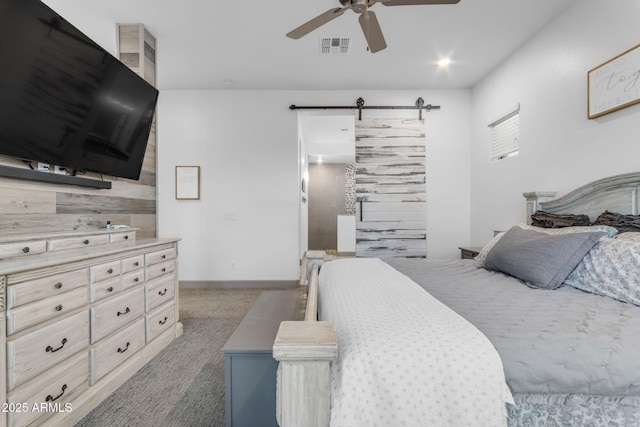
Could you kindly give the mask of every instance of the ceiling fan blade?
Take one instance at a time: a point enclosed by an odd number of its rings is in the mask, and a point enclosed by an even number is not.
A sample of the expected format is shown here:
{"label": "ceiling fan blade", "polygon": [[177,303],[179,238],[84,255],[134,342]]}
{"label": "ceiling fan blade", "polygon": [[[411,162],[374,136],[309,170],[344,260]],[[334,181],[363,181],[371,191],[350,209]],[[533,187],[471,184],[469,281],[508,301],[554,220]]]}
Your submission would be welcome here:
{"label": "ceiling fan blade", "polygon": [[426,5],[449,4],[456,4],[461,0],[377,0],[386,6],[391,6],[412,5]]}
{"label": "ceiling fan blade", "polygon": [[372,11],[366,11],[359,16],[359,21],[371,53],[375,53],[384,49],[388,46],[387,45],[376,16]]}
{"label": "ceiling fan blade", "polygon": [[287,37],[294,39],[298,39],[304,36],[314,30],[336,18],[342,15],[346,10],[351,8],[351,5],[343,8],[334,8],[329,10],[305,23],[293,30],[286,34]]}

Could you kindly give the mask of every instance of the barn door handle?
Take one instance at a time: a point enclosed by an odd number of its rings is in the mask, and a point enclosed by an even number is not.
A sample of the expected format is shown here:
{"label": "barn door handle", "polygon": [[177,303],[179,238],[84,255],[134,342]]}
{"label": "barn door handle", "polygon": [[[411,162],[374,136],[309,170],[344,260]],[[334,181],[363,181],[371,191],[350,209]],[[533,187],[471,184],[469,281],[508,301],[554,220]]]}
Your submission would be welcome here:
{"label": "barn door handle", "polygon": [[363,220],[363,201],[361,200],[359,200],[360,207],[359,214],[360,219],[359,217],[360,222],[364,221]]}

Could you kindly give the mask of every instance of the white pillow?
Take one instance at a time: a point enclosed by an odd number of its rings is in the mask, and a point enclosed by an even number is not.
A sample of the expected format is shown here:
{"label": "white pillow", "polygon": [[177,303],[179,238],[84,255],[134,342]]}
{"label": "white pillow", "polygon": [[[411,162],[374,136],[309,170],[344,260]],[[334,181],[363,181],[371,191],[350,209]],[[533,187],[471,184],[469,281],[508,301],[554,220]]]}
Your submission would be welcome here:
{"label": "white pillow", "polygon": [[484,265],[484,262],[488,253],[493,247],[502,237],[505,233],[505,231],[496,234],[479,252],[475,259]]}
{"label": "white pillow", "polygon": [[606,233],[606,237],[612,238],[618,234],[618,230],[613,227],[604,225],[584,226],[575,226],[559,228],[543,228],[525,224],[521,224],[520,227],[527,230],[532,230],[549,234],[554,235],[570,234],[574,233],[593,232],[602,232]]}
{"label": "white pillow", "polygon": [[640,242],[640,232],[625,232],[618,234],[615,239],[622,240],[623,240],[635,242]]}

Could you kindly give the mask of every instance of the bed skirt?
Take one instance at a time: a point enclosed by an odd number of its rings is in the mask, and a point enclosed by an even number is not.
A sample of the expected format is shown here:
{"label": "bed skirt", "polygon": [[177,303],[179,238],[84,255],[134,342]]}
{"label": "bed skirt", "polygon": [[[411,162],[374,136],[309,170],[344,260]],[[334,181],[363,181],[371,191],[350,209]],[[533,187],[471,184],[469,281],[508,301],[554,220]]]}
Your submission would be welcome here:
{"label": "bed skirt", "polygon": [[507,405],[508,413],[508,427],[530,427],[573,426],[577,427],[588,426],[640,426],[640,396],[603,396],[575,395],[513,394],[515,405]]}

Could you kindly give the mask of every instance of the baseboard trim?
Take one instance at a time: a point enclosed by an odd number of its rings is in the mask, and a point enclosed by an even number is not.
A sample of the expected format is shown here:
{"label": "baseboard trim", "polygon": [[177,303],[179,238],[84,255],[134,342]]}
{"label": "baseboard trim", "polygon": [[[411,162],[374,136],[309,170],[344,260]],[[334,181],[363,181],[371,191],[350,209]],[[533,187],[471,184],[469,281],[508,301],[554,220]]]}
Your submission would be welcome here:
{"label": "baseboard trim", "polygon": [[299,286],[299,282],[296,280],[285,280],[241,281],[237,280],[227,281],[196,281],[182,280],[178,283],[181,289],[220,289],[243,288],[262,288],[267,289],[278,288],[295,288]]}

